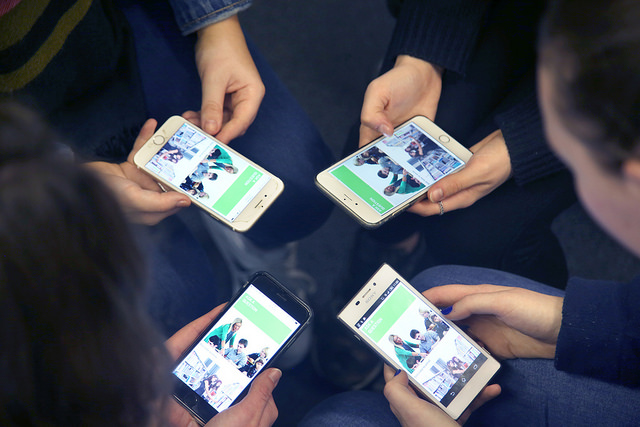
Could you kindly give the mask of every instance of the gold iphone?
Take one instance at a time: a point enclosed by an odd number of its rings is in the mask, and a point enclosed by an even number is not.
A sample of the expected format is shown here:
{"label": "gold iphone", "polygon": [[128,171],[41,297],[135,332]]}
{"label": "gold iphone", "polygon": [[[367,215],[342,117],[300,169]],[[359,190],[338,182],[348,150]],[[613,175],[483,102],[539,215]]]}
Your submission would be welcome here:
{"label": "gold iphone", "polygon": [[150,175],[160,184],[161,188],[181,192],[189,196],[194,204],[234,230],[243,232],[248,230],[283,191],[284,185],[280,179],[181,117],[173,116],[165,122],[134,156],[136,166]]}
{"label": "gold iphone", "polygon": [[431,185],[442,178],[463,168],[471,157],[472,153],[426,117],[417,116],[395,128],[392,136],[382,136],[317,175],[316,182],[321,191],[349,213],[364,226],[368,228],[378,227],[424,197]]}

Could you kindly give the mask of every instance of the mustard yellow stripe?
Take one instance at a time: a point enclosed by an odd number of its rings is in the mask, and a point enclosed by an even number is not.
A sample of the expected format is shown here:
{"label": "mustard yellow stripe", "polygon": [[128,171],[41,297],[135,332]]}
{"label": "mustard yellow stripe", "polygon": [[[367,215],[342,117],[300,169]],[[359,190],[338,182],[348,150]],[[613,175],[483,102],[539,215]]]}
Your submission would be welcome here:
{"label": "mustard yellow stripe", "polygon": [[2,32],[0,32],[0,50],[4,50],[18,42],[30,31],[34,24],[42,14],[50,2],[50,0],[22,0],[19,4],[14,7],[10,12],[0,18],[0,28],[2,28]]}
{"label": "mustard yellow stripe", "polygon": [[52,33],[31,59],[20,68],[10,73],[0,75],[0,92],[8,92],[21,89],[38,76],[60,50],[71,32],[85,16],[91,4],[92,0],[78,0],[60,19],[56,25]]}

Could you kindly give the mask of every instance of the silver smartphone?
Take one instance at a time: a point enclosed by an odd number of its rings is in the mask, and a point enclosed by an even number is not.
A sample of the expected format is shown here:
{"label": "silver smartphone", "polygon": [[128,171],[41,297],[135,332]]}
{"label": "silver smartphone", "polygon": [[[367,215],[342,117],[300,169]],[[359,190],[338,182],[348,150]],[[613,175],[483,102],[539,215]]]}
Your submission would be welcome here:
{"label": "silver smartphone", "polygon": [[175,115],[165,122],[134,156],[136,166],[150,175],[161,184],[161,188],[181,192],[189,196],[194,204],[200,207],[210,215],[233,229],[242,232],[248,230],[283,191],[284,185],[280,179],[181,117]]}
{"label": "silver smartphone", "polygon": [[252,380],[264,369],[271,365],[275,358],[290,346],[310,322],[312,315],[311,308],[267,273],[260,272],[255,274],[227,305],[218,318],[211,323],[178,360],[173,371],[175,382],[173,397],[188,410],[202,425],[218,413],[226,409],[241,399],[246,393]]}
{"label": "silver smartphone", "polygon": [[431,185],[442,178],[463,168],[473,154],[427,118],[422,116],[417,116],[394,129],[393,135],[388,137],[383,136],[373,141],[320,173],[316,177],[316,183],[320,190],[359,221],[365,227],[374,229],[404,210],[425,196]]}
{"label": "silver smartphone", "polygon": [[357,338],[367,344],[389,365],[406,371],[411,383],[417,391],[439,407],[454,419],[458,418],[499,369],[500,365],[488,352],[476,343],[454,324],[442,316],[437,308],[387,264],[383,265],[338,315],[339,320],[351,330]]}

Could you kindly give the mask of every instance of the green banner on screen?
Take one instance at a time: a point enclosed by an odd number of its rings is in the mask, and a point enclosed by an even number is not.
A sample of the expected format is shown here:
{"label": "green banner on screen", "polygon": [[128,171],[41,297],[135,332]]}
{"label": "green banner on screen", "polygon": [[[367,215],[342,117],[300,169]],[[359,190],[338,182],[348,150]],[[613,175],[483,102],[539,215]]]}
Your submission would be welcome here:
{"label": "green banner on screen", "polygon": [[380,214],[384,213],[393,208],[393,205],[364,181],[345,166],[341,166],[331,172],[333,175]]}
{"label": "green banner on screen", "polygon": [[238,311],[274,340],[278,343],[282,343],[291,333],[291,329],[280,320],[257,301],[246,293],[234,306]]}
{"label": "green banner on screen", "polygon": [[213,206],[215,210],[226,216],[230,212],[252,187],[263,175],[261,172],[250,166],[248,166],[221,197],[216,202]]}
{"label": "green banner on screen", "polygon": [[374,316],[370,317],[365,324],[362,329],[373,341],[377,342],[386,335],[388,334],[390,329],[405,312],[414,300],[413,294],[403,286],[399,286],[382,304],[382,307],[376,312]]}

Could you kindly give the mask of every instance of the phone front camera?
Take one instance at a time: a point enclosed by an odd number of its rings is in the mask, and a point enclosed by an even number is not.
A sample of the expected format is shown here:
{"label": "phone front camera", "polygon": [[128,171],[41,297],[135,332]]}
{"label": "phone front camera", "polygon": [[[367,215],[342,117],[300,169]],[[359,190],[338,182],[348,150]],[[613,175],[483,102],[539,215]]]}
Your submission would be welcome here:
{"label": "phone front camera", "polygon": [[360,303],[360,301],[356,301],[355,305],[359,305]]}

